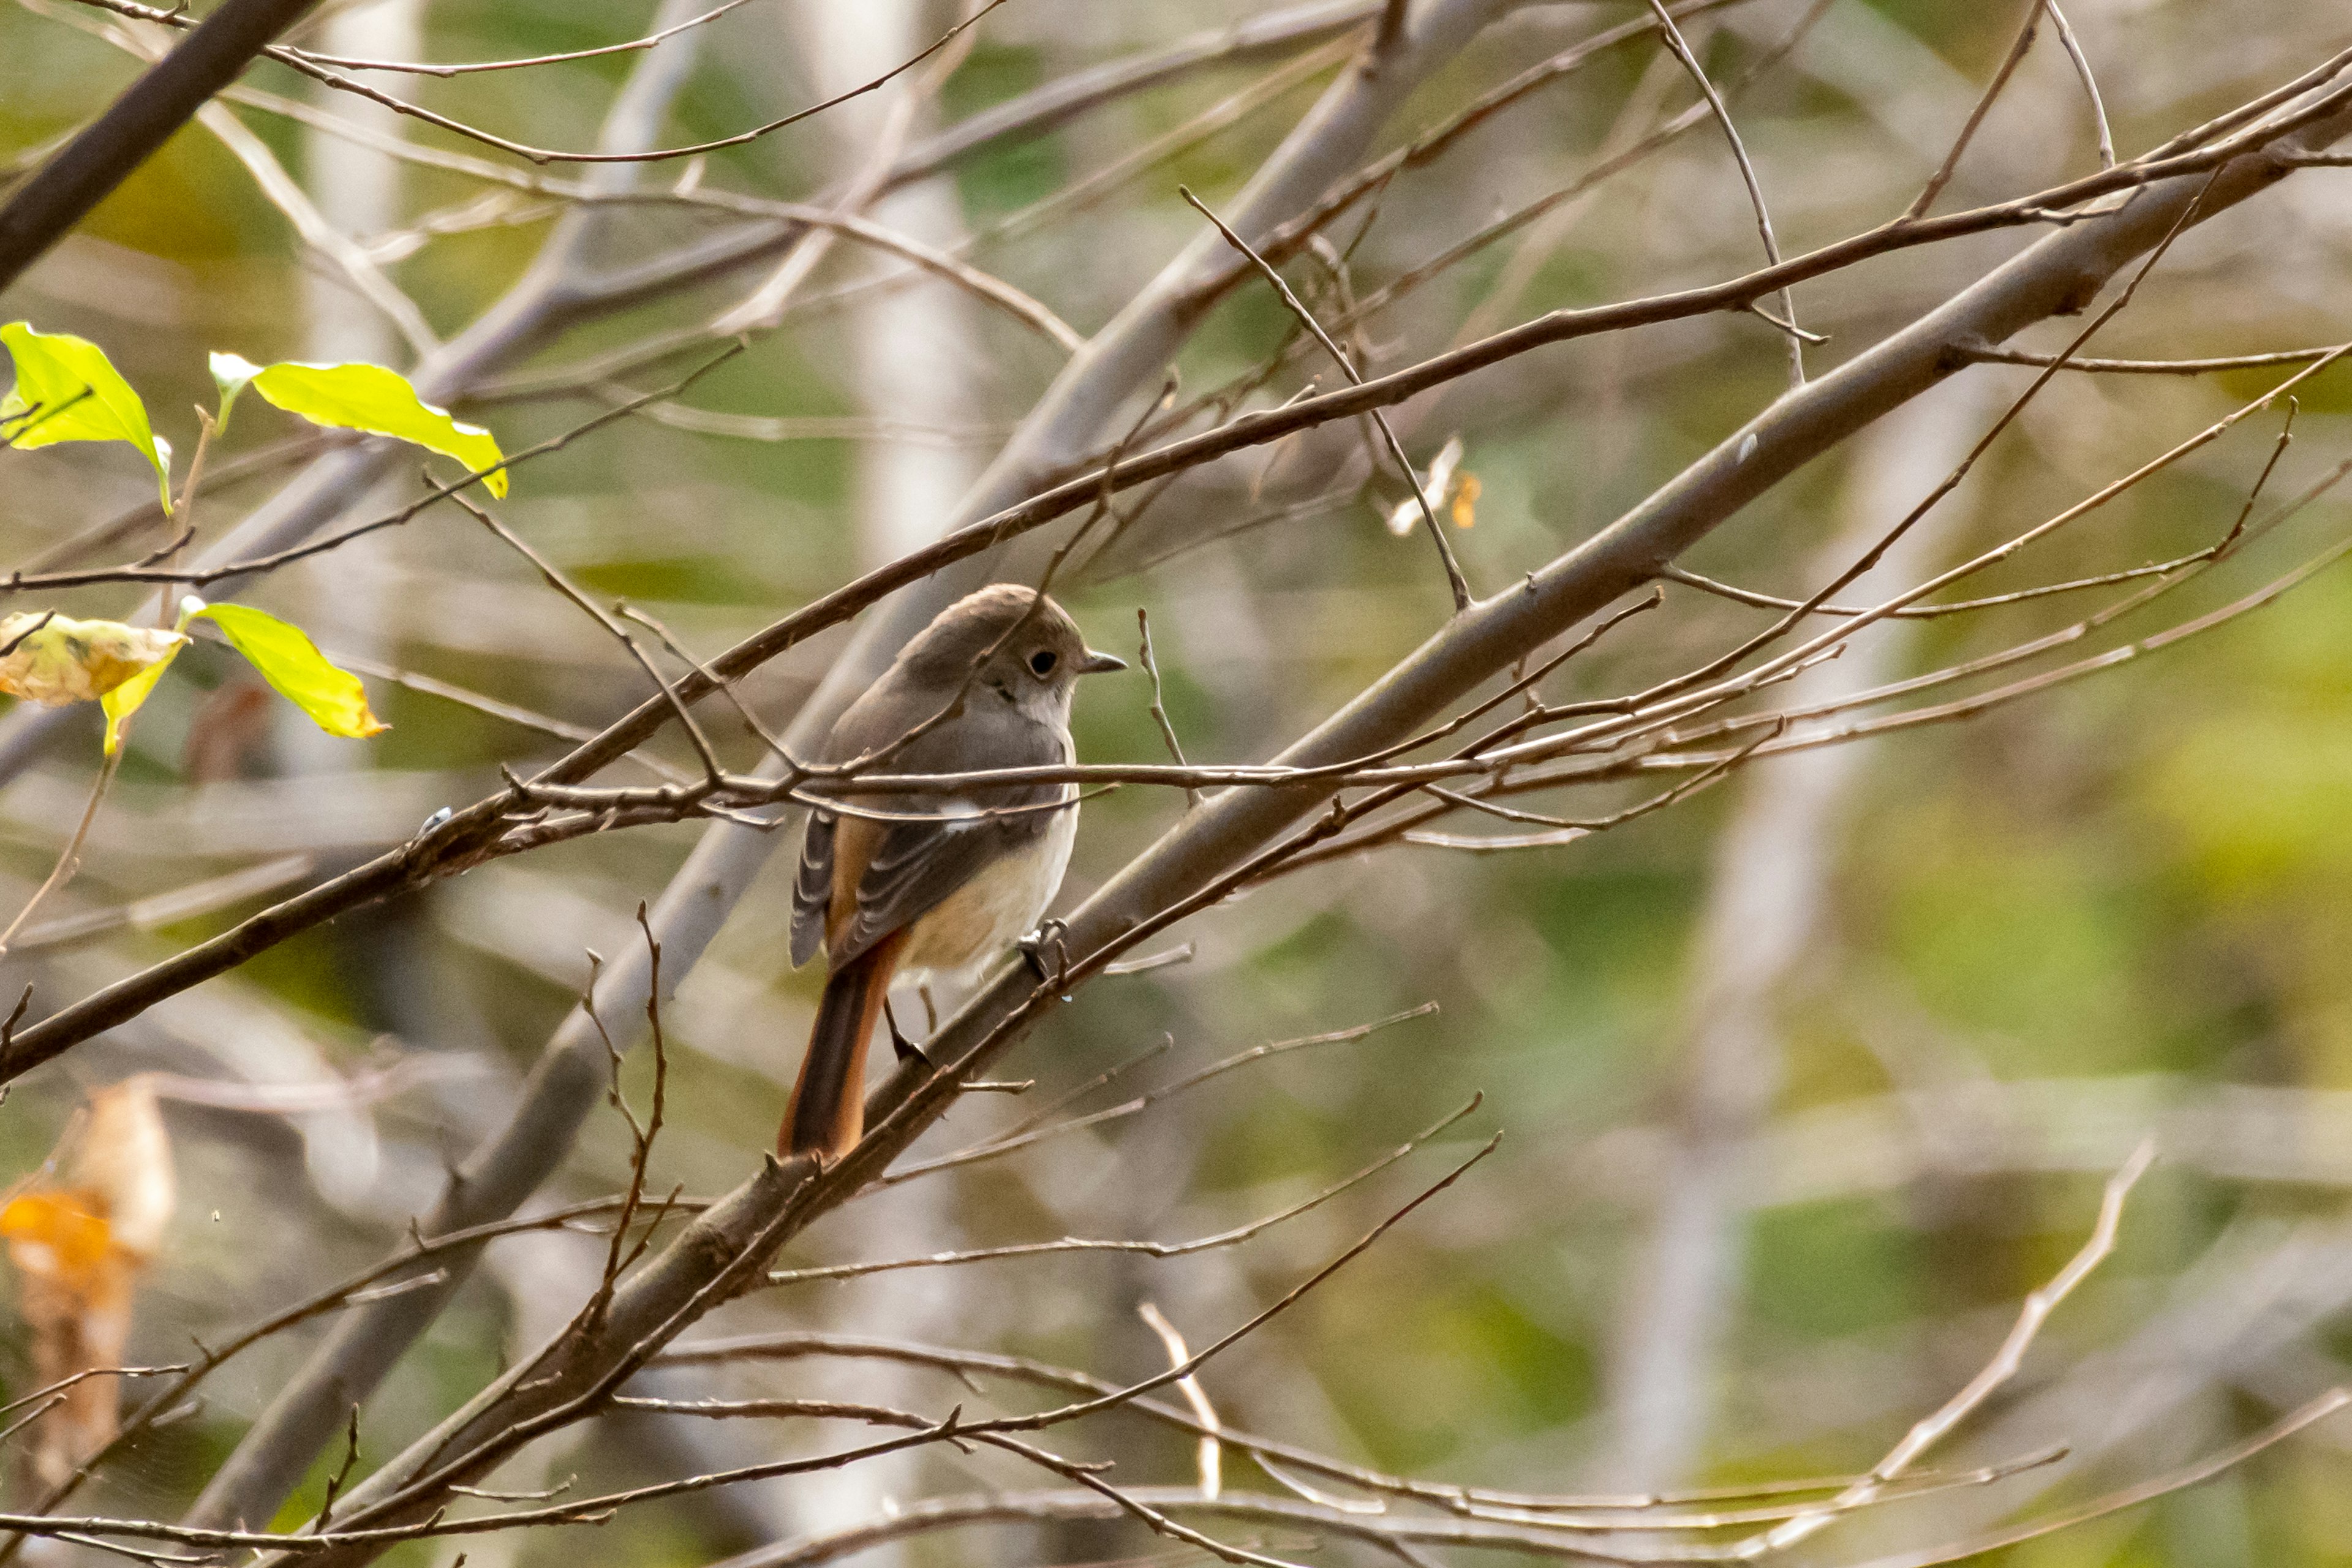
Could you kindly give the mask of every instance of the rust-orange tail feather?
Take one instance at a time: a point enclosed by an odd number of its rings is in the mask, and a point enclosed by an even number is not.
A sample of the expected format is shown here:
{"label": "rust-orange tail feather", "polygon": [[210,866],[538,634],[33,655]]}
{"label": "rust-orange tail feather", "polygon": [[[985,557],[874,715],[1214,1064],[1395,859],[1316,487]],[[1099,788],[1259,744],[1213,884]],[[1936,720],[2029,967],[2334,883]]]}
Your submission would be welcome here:
{"label": "rust-orange tail feather", "polygon": [[883,1007],[905,932],[886,936],[856,959],[830,973],[823,993],[806,1051],[779,1134],[778,1153],[786,1157],[814,1151],[832,1161],[845,1155],[862,1135],[863,1079],[867,1043]]}

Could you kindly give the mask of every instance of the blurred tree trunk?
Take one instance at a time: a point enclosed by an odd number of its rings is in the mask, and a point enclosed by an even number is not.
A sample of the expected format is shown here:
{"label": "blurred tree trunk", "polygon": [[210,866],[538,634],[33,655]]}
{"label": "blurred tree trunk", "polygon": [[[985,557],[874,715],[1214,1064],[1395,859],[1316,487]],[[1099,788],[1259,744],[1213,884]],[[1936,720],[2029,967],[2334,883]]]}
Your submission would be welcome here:
{"label": "blurred tree trunk", "polygon": [[[1718,845],[1685,984],[1683,1038],[1669,1114],[1671,1161],[1622,1303],[1610,1370],[1610,1448],[1600,1462],[1607,1485],[1635,1489],[1668,1489],[1687,1480],[1700,1461],[1713,1414],[1725,1342],[1739,1314],[1748,1219],[1742,1194],[1750,1147],[1782,1085],[1784,1055],[1778,1016],[1788,988],[1820,942],[1845,816],[1870,751],[1833,745],[1765,763],[1740,787],[1739,801]],[[1885,418],[1858,439],[1845,484],[1842,526],[1801,578],[1822,582],[1845,570],[1964,458],[1990,412],[1991,385],[1958,378]],[[1964,487],[1919,521],[1839,602],[1871,604],[1937,570],[1967,529],[1974,487]],[[1794,682],[1792,707],[1838,700],[1899,676],[1917,622],[1893,619],[1857,637],[1843,657],[1814,667]]]}
{"label": "blurred tree trunk", "polygon": [[[967,294],[933,278],[920,277],[878,296],[847,318],[846,380],[856,413],[884,426],[856,445],[854,508],[859,571],[884,564],[934,541],[980,470],[973,451],[922,433],[977,423],[985,354]],[[965,12],[944,0],[868,0],[858,5],[803,5],[791,11],[801,66],[794,89],[824,98],[876,78],[919,54]],[[969,1321],[966,1285],[980,1279],[970,1270],[933,1269],[874,1277],[801,1296],[790,1307],[803,1315],[822,1302],[843,1331],[909,1341],[961,1343],[982,1330]],[[933,103],[905,103],[927,78],[911,72],[880,91],[845,103],[819,121],[830,182],[856,182],[898,114],[912,113],[902,133],[919,138],[939,122]],[[837,1528],[887,1510],[890,1498],[919,1495],[923,1457],[912,1453],[845,1470],[823,1488],[798,1488],[793,1499],[810,1530]],[[971,1245],[954,1215],[952,1183],[914,1183],[883,1199],[871,1231],[893,1256],[922,1255]],[[965,235],[965,221],[955,177],[950,173],[905,185],[872,205],[868,216],[880,224],[947,251]],[[906,1368],[863,1366],[848,1370],[844,1393],[884,1405],[919,1405],[932,1384]],[[904,274],[907,264],[865,248],[835,247],[855,279]],[[908,1037],[919,1040],[929,1028],[919,998],[900,986],[893,1005]],[[907,1562],[910,1548],[893,1543],[870,1554],[878,1565]],[[877,1079],[893,1066],[886,1054],[871,1069]],[[779,1042],[793,1060],[801,1041]]]}

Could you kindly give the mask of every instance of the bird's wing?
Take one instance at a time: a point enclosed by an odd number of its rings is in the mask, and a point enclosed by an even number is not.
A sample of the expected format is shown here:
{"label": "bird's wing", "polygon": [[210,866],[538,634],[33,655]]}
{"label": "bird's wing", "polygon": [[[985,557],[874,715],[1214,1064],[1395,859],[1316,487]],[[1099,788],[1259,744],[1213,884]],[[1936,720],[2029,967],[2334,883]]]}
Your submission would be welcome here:
{"label": "bird's wing", "polygon": [[824,944],[827,912],[832,887],[835,817],[828,814],[812,811],[806,822],[794,888],[790,940],[791,962],[795,968],[808,963]]}
{"label": "bird's wing", "polygon": [[1045,831],[1053,814],[1031,808],[1013,815],[941,816],[919,822],[899,821],[881,825],[872,856],[857,883],[855,912],[839,932],[830,958],[835,965],[850,962],[888,933],[914,923],[1000,858],[1024,847]]}
{"label": "bird's wing", "polygon": [[[1058,784],[978,789],[968,797],[914,793],[866,797],[877,808],[899,815],[901,819],[860,824],[870,835],[871,855],[856,876],[855,909],[837,927],[829,955],[836,965],[853,958],[888,933],[913,923],[1000,858],[1027,848],[1050,829],[1067,787]],[[887,765],[887,772],[946,773],[968,769],[973,756],[987,756],[995,767],[1048,765],[1067,761],[1066,742],[1049,728],[977,700],[955,720],[917,738]]]}

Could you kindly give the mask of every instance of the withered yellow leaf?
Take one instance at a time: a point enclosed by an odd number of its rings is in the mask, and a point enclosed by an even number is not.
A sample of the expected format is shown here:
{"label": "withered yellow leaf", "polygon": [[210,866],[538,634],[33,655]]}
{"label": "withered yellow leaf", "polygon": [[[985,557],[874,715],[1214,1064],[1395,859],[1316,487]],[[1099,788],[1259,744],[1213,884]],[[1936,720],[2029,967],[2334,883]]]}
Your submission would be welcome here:
{"label": "withered yellow leaf", "polygon": [[89,1288],[109,1263],[143,1264],[157,1253],[177,1202],[171,1146],[151,1079],[142,1074],[95,1091],[51,1158],[56,1179],[38,1182],[0,1206],[0,1237],[7,1241],[11,1260],[26,1272],[73,1287]]}
{"label": "withered yellow leaf", "polygon": [[47,613],[21,612],[0,618],[0,647],[10,650],[0,658],[0,689],[49,707],[103,698],[135,677],[168,663],[190,639],[179,632],[159,628],[138,627],[116,621],[85,620]]}

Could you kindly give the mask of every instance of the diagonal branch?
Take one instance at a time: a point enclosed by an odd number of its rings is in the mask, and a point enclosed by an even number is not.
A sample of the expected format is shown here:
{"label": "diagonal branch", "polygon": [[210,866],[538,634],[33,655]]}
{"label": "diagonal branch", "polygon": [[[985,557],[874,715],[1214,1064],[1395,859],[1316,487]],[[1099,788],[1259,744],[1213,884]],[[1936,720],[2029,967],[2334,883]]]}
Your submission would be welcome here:
{"label": "diagonal branch", "polygon": [[[1202,235],[1072,360],[961,510],[967,535],[1094,448],[1127,399],[1160,383],[1166,364],[1197,323],[1192,293],[1201,275],[1223,269],[1215,236]],[[1419,8],[1399,46],[1370,68],[1346,70],[1232,205],[1236,232],[1257,235],[1307,207],[1357,166],[1399,105],[1513,0],[1433,0]],[[443,1281],[350,1314],[303,1373],[290,1383],[207,1495],[206,1522],[267,1515],[338,1428],[352,1386],[370,1387],[441,1309],[467,1275],[467,1260],[450,1259]],[[603,1090],[602,1044],[576,1011],[551,1038],[511,1119],[470,1156],[425,1223],[427,1233],[501,1218],[521,1203],[559,1163]],[[656,904],[651,920],[664,952],[663,984],[673,984],[689,970],[773,849],[779,836],[725,822],[709,829]],[[976,584],[974,573],[938,572],[955,555],[871,579],[848,601],[835,595],[810,608],[829,616],[912,583],[921,585],[867,624],[786,739],[799,751],[941,605]],[[646,966],[626,955],[610,965],[599,988],[599,1004],[618,1017],[636,1011],[654,984]],[[803,1173],[772,1166],[756,1200],[713,1219],[712,1226],[740,1226],[752,1214],[766,1219]],[[371,869],[386,890],[409,875],[406,862]],[[639,1278],[662,1278],[669,1266],[660,1258],[646,1264]],[[698,689],[698,676],[678,681],[680,695]],[[981,534],[964,540],[974,554],[988,542]],[[1081,506],[1100,494],[1096,478]]]}
{"label": "diagonal branch", "polygon": [[1958,165],[1982,122],[2035,40],[2043,0],[2029,0],[2025,14],[2007,55],[1972,109],[1943,160],[1903,215],[1907,220],[1923,216],[1956,173]]}
{"label": "diagonal branch", "polygon": [[[1546,584],[1560,584],[1572,595],[1565,622],[1534,638],[1538,644],[1656,574],[1680,551],[1786,475],[1768,432],[1805,432],[1787,461],[1799,464],[2030,323],[2076,310],[2126,262],[2184,227],[2184,214],[2200,223],[2293,173],[2298,156],[2352,128],[2352,87],[2339,86],[2270,124],[2203,151],[2094,175],[2063,188],[2079,200],[2146,187],[2137,198],[2080,217],[1931,315],[1841,368],[1831,424],[1815,396],[1769,411],[1608,531],[1473,612],[1491,622],[1517,623],[1519,611],[1561,612]],[[1098,500],[1103,489],[1139,484],[1297,430],[1387,405],[1544,344],[1712,310],[1736,310],[1792,275],[1813,275],[1923,235],[1980,232],[2020,207],[2006,204],[1946,218],[1895,224],[1733,281],[1621,305],[1559,310],[1364,384],[1268,409],[1034,492],[824,596],[748,638],[677,684],[681,701],[708,696],[712,677],[730,679],[903,589],[884,616],[869,619],[801,717],[810,740],[932,615],[992,574],[981,563],[1007,541]],[[488,846],[506,810],[528,798],[520,789],[485,799],[383,858],[84,999],[23,1032],[0,1059],[2,1081],[326,918],[471,865]],[[541,792],[578,781],[616,760],[659,728],[673,710],[656,697],[529,781]],[[1088,442],[1085,423],[1107,400],[1079,407],[1052,393],[978,493],[990,500],[1022,475],[1024,442]],[[1071,363],[1058,387],[1085,389],[1103,373],[1105,354],[1132,371],[1143,348],[1134,325],[1112,324]],[[1269,767],[1343,770],[1402,736],[1304,764],[1279,758]],[[1171,302],[1151,330],[1166,333],[1189,314]],[[2143,244],[2139,225],[2152,213],[2165,214],[2165,227]],[[1209,265],[1181,257],[1171,272]]]}
{"label": "diagonal branch", "polygon": [[[1613,601],[1819,453],[1965,366],[1958,344],[2001,341],[2031,323],[2069,310],[2190,217],[2200,222],[2267,187],[2284,169],[2269,155],[2231,161],[2214,175],[2177,176],[2042,240],[1907,329],[1777,403],[1624,517],[1517,586],[1472,606],[1368,690],[1276,759],[1283,767],[1326,767],[1409,737],[1462,697]],[[613,1338],[602,1346],[578,1346],[528,1393],[491,1391],[353,1493],[354,1509],[380,1502],[411,1477],[430,1472],[463,1480],[467,1453],[494,1453],[503,1437],[558,1406],[575,1409],[738,1287],[753,1261],[872,1180],[955,1100],[960,1085],[1054,1011],[1105,963],[1316,836],[1294,826],[1320,808],[1328,789],[1231,790],[1204,802],[1071,916],[1066,941],[1074,957],[1063,983],[1041,991],[1017,967],[1002,973],[935,1036],[930,1051],[945,1068],[906,1065],[871,1099],[866,1140],[839,1163],[818,1173],[807,1162],[767,1165],[655,1258],[614,1297]],[[2295,138],[2307,150],[2352,131],[2352,110],[2340,102]]]}
{"label": "diagonal branch", "polygon": [[[615,149],[606,146],[587,153],[535,147],[500,136],[383,91],[326,65],[326,58],[294,48],[265,47],[253,51],[326,85],[406,116],[540,164],[561,163],[605,166],[685,159],[753,142],[884,87],[952,44],[1007,0],[987,0],[981,9],[954,25],[926,48],[877,78],[835,96],[742,132],[700,142],[665,148]],[[80,0],[121,14],[170,25],[181,17],[178,6],[168,10],[116,0]],[[655,47],[686,31],[690,22],[658,28],[655,36],[623,47]],[[380,63],[362,63],[357,68],[383,68]],[[519,60],[506,65],[541,63]]]}

